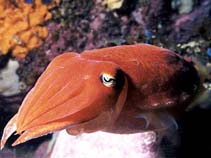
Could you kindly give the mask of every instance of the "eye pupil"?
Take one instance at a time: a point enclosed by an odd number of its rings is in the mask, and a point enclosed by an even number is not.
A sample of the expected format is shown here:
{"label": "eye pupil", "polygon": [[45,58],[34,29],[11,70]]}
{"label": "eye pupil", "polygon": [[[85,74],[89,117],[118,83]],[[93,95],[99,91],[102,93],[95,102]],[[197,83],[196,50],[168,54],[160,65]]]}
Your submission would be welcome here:
{"label": "eye pupil", "polygon": [[102,74],[100,78],[102,83],[107,87],[114,87],[115,85],[116,80],[115,79],[114,77],[110,75],[105,73],[106,74]]}
{"label": "eye pupil", "polygon": [[111,82],[115,80],[113,78],[109,78],[106,76],[103,78],[105,82]]}

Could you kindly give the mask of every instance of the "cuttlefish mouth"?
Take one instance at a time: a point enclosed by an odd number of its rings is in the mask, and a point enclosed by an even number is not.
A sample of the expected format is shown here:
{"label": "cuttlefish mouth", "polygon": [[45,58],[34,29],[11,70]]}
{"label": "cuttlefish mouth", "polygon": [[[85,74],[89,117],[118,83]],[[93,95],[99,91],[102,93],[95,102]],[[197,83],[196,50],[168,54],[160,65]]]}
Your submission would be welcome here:
{"label": "cuttlefish mouth", "polygon": [[[108,120],[116,119],[120,112],[125,101],[127,93],[127,85],[125,85],[125,79],[123,72],[119,71],[116,64],[109,62],[97,62],[81,58],[80,55],[73,53],[67,53],[54,59],[38,80],[33,89],[26,96],[17,114],[9,121],[4,130],[1,142],[1,148],[3,148],[8,138],[14,133],[20,135],[18,139],[12,144],[13,146],[24,142],[33,138],[36,138],[41,136],[58,130],[71,128],[86,122],[94,120],[101,121],[101,124],[105,123],[109,124]],[[105,116],[115,116],[111,119],[106,119]],[[106,112],[108,115],[101,116],[101,114]],[[98,126],[93,129],[99,130]],[[100,124],[97,122],[96,126]]]}

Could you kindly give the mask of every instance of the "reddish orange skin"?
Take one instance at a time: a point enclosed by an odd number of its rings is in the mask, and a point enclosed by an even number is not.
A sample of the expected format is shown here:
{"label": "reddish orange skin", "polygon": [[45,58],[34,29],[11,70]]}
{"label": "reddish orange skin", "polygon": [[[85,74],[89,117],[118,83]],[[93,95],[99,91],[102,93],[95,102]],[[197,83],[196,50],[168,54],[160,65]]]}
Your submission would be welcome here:
{"label": "reddish orange skin", "polygon": [[[177,105],[178,106],[184,101],[194,94],[199,86],[200,79],[197,72],[191,63],[187,62],[181,57],[173,52],[169,50],[154,46],[146,44],[139,44],[135,45],[125,46],[120,46],[108,48],[85,51],[82,53],[82,57],[90,59],[107,61],[111,61],[117,64],[124,71],[127,76],[130,83],[129,96],[127,100],[134,105],[139,107],[141,109],[154,109]],[[185,95],[187,98],[183,98]]]}
{"label": "reddish orange skin", "polygon": [[[85,51],[81,54],[71,53],[65,53],[55,58],[49,65],[46,70],[41,76],[34,87],[26,97],[18,112],[5,128],[1,143],[2,148],[9,136],[15,131],[22,136],[12,145],[21,143],[33,138],[58,130],[67,129],[70,134],[77,134],[81,132],[91,132],[99,130],[120,133],[127,133],[151,129],[146,127],[146,119],[141,118],[137,119],[138,115],[150,112],[154,113],[147,116],[153,121],[160,117],[160,111],[170,111],[171,107],[182,111],[195,95],[200,85],[200,79],[197,72],[191,63],[186,61],[172,51],[147,44],[138,44],[121,46]],[[100,76],[105,73],[116,77],[116,87],[106,87],[100,80]],[[153,130],[153,123],[150,122]]]}

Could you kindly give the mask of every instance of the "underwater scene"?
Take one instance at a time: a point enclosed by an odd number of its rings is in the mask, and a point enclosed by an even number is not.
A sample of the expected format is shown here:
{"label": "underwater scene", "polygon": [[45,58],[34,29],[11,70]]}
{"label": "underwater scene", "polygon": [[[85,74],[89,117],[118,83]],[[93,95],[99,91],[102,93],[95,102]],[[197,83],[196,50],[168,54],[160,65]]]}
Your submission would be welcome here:
{"label": "underwater scene", "polygon": [[0,0],[0,158],[199,158],[211,158],[211,130],[210,126],[211,118],[211,0],[74,0]]}

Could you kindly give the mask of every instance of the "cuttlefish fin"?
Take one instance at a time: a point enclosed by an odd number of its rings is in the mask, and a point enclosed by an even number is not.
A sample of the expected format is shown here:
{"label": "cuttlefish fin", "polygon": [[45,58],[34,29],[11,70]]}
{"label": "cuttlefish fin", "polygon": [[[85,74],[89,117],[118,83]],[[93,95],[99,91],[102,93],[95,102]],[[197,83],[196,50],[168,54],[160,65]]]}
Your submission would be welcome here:
{"label": "cuttlefish fin", "polygon": [[146,123],[145,124],[145,130],[153,130],[158,132],[161,131],[161,132],[166,130],[168,129],[172,130],[176,130],[178,129],[178,125],[175,119],[172,115],[165,111],[161,112],[156,112],[158,113],[152,112],[143,112],[143,113],[136,116],[135,117],[137,118],[144,119]]}
{"label": "cuttlefish fin", "polygon": [[163,140],[163,138],[168,140],[172,145],[177,145],[178,143],[178,130],[179,128],[177,123],[174,117],[169,113],[165,111],[156,113],[150,112],[148,112],[141,114],[135,117],[141,118],[139,119],[144,119],[146,123],[145,124],[145,130],[150,130],[156,132],[157,136],[157,142],[159,142]]}
{"label": "cuttlefish fin", "polygon": [[16,131],[17,125],[16,126],[17,119],[17,115],[18,114],[14,115],[12,119],[9,120],[11,121],[9,121],[4,129],[3,135],[1,141],[0,148],[3,149],[5,145],[6,142],[11,135]]}
{"label": "cuttlefish fin", "polygon": [[78,135],[82,133],[89,133],[94,132],[99,130],[106,131],[111,128],[112,128],[115,122],[118,118],[118,117],[121,112],[126,100],[128,91],[128,82],[126,76],[125,78],[125,83],[121,91],[116,103],[114,107],[108,110],[103,112],[96,117],[85,122],[78,124],[67,129],[66,130],[68,134],[73,135]]}

